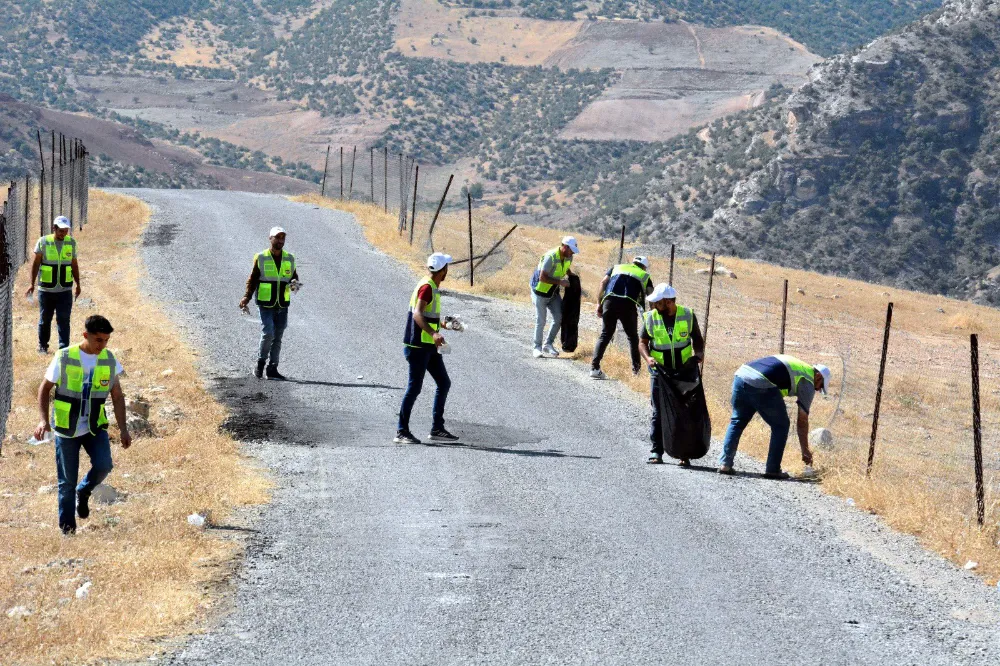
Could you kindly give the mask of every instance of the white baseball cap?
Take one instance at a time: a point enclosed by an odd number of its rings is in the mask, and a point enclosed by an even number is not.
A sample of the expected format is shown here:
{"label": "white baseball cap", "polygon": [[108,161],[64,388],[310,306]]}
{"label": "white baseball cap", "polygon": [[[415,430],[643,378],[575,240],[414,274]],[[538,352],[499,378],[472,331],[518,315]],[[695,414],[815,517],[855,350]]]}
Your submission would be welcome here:
{"label": "white baseball cap", "polygon": [[655,287],[654,291],[647,297],[647,301],[651,303],[654,302],[666,299],[676,299],[677,296],[676,291],[670,284],[662,283]]}
{"label": "white baseball cap", "polygon": [[822,376],[824,381],[823,385],[822,392],[825,396],[828,392],[828,387],[830,383],[831,377],[831,370],[825,365],[820,364],[814,366],[814,369],[819,372]]}
{"label": "white baseball cap", "polygon": [[575,238],[571,236],[567,236],[562,239],[561,243],[569,247],[574,254],[578,254],[579,250],[577,242]]}
{"label": "white baseball cap", "polygon": [[643,256],[637,256],[633,258],[633,263],[641,265],[644,269],[648,269],[649,263],[647,257]]}
{"label": "white baseball cap", "polygon": [[279,226],[275,226],[270,229],[269,234],[269,238],[273,238],[279,234],[287,234],[284,228]]}
{"label": "white baseball cap", "polygon": [[433,273],[441,270],[453,261],[452,256],[447,254],[437,252],[429,256],[427,260],[427,266]]}
{"label": "white baseball cap", "polygon": [[71,229],[72,227],[70,221],[67,217],[63,216],[59,216],[54,219],[53,224],[54,227],[64,229]]}

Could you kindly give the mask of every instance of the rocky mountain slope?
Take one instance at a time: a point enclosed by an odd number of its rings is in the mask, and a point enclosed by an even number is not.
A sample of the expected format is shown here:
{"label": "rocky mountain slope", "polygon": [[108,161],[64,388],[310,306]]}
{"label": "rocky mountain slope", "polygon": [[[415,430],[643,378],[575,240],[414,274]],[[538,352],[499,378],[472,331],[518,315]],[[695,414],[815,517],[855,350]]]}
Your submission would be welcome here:
{"label": "rocky mountain slope", "polygon": [[878,39],[854,54],[837,56],[811,70],[809,85],[752,112],[718,121],[703,131],[685,136],[660,158],[660,176],[644,185],[642,202],[606,211],[588,226],[608,232],[623,220],[643,236],[815,270],[1000,303],[1000,222],[997,151],[1000,140],[1000,3],[995,0],[959,0],[897,33]]}

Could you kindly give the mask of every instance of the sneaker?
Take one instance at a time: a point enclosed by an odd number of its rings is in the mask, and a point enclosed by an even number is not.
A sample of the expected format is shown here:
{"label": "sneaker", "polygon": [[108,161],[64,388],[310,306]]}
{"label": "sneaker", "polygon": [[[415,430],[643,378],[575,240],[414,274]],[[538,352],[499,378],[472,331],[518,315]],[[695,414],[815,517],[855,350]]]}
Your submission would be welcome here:
{"label": "sneaker", "polygon": [[275,380],[282,381],[286,380],[286,377],[279,373],[276,365],[268,365],[266,369],[266,376],[268,380]]}
{"label": "sneaker", "polygon": [[76,533],[76,524],[61,524],[60,528],[63,534],[68,536]]}
{"label": "sneaker", "polygon": [[560,355],[559,351],[556,350],[553,345],[549,344],[543,346],[542,350],[543,354],[554,358]]}
{"label": "sneaker", "polygon": [[83,495],[78,495],[77,514],[81,519],[87,519],[89,516],[89,495]]}
{"label": "sneaker", "polygon": [[431,431],[428,438],[433,441],[455,441],[459,440],[459,437],[451,433],[444,428],[438,428]]}
{"label": "sneaker", "polygon": [[778,480],[787,480],[791,478],[790,474],[784,471],[780,471],[778,472],[768,472],[763,475],[765,479]]}
{"label": "sneaker", "polygon": [[632,371],[633,376],[638,376],[641,370],[641,367],[634,367],[633,366]]}
{"label": "sneaker", "polygon": [[602,380],[607,379],[607,375],[600,369],[592,369],[589,376],[593,379],[598,380]]}
{"label": "sneaker", "polygon": [[420,444],[422,443],[407,430],[398,430],[393,442],[400,444]]}
{"label": "sneaker", "polygon": [[735,474],[733,467],[723,465],[718,468],[718,473],[724,475],[731,476]]}
{"label": "sneaker", "polygon": [[258,379],[262,379],[266,363],[266,360],[258,360],[256,367],[253,374]]}
{"label": "sneaker", "polygon": [[535,347],[537,348],[534,348],[532,354],[534,358],[541,358],[544,356],[543,351],[539,348]]}
{"label": "sneaker", "polygon": [[38,353],[44,355],[48,355],[49,351],[47,347],[39,346],[37,349]]}
{"label": "sneaker", "polygon": [[659,454],[652,454],[647,460],[647,464],[663,464],[662,456]]}

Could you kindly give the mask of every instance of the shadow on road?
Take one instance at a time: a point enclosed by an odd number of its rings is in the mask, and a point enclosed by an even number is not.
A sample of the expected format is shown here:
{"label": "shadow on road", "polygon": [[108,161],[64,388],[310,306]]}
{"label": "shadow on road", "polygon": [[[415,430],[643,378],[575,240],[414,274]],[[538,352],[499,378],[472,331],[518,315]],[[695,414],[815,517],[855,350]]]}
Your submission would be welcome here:
{"label": "shadow on road", "polygon": [[440,448],[456,448],[493,453],[498,453],[511,454],[528,457],[543,457],[566,458],[597,460],[602,458],[599,456],[595,456],[568,454],[555,450],[531,450],[495,447],[482,445],[457,443],[424,442],[422,446]]}

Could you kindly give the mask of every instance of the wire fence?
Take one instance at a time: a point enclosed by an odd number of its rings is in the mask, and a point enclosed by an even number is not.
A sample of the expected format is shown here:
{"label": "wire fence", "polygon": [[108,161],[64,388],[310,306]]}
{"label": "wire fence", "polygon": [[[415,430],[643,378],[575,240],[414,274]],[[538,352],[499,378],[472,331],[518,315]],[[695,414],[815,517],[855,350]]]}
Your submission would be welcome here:
{"label": "wire fence", "polygon": [[[89,179],[88,154],[82,142],[52,132],[50,160],[47,166],[43,152],[38,181],[33,181],[30,175],[9,183],[0,218],[0,452],[6,433],[7,419],[12,406],[14,382],[13,304],[15,282],[18,271],[32,255],[34,239],[52,232],[51,224],[55,217],[63,215],[70,219],[74,229],[82,230],[87,218],[89,198]],[[39,147],[42,147],[41,133],[38,133]]]}

